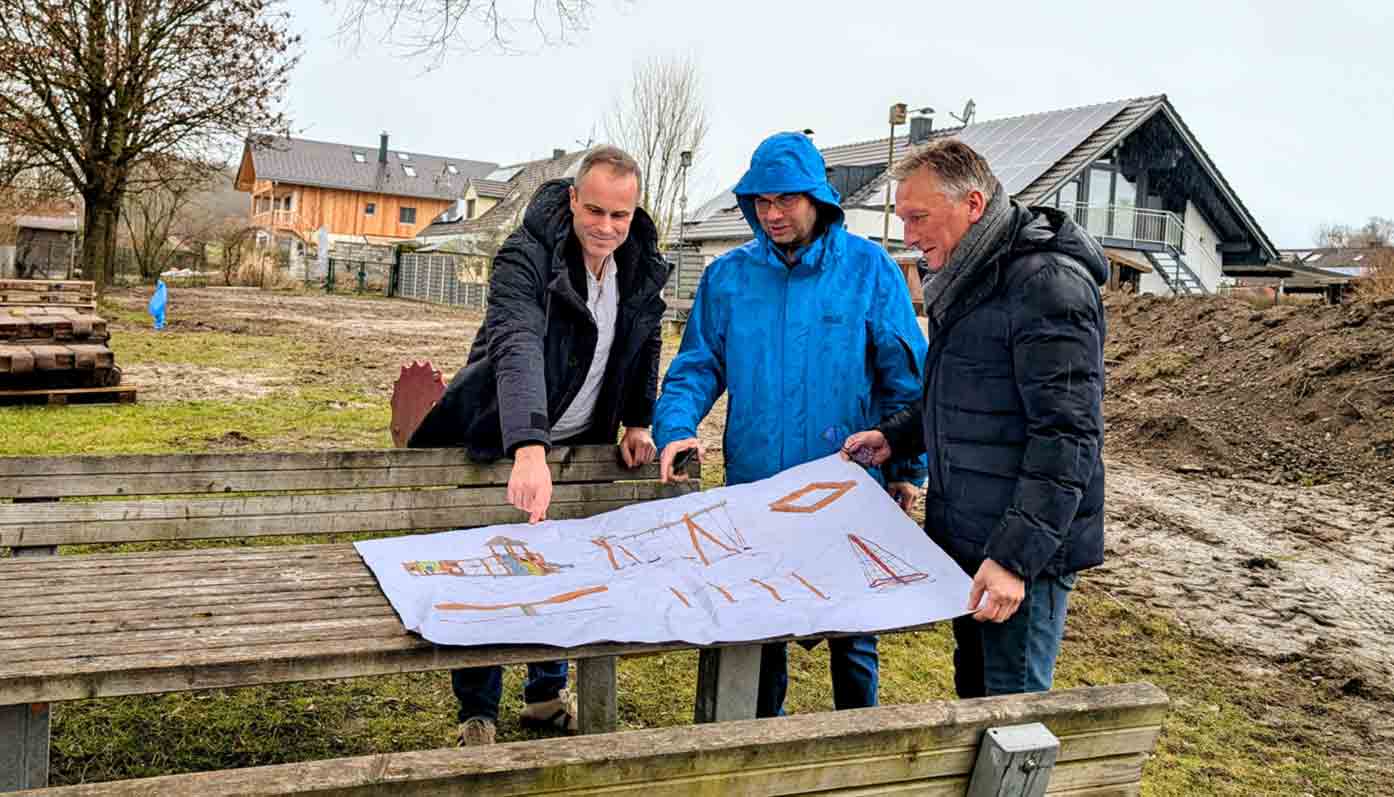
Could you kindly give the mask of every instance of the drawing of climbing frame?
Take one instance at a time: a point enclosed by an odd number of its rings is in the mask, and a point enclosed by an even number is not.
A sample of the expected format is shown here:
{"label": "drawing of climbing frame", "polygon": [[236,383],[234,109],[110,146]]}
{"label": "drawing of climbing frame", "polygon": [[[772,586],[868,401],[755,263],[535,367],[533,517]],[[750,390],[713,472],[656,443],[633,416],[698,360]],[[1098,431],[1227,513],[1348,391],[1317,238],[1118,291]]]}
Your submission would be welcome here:
{"label": "drawing of climbing frame", "polygon": [[407,629],[439,644],[476,645],[538,643],[568,646],[604,641],[714,643],[838,632],[868,632],[926,624],[963,614],[970,585],[968,577],[945,555],[860,466],[832,456],[790,469],[763,481],[636,504],[587,519],[506,525],[360,542],[355,545]]}

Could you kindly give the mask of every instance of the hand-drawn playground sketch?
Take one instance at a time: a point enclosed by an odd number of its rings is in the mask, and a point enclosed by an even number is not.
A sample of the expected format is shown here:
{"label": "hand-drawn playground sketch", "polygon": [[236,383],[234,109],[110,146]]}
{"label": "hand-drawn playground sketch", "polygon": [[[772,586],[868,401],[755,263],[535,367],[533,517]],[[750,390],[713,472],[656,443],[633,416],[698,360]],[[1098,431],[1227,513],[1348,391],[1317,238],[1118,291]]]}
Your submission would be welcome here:
{"label": "hand-drawn playground sketch", "polygon": [[758,482],[639,504],[586,519],[508,525],[360,542],[355,544],[407,628],[438,644],[540,643],[568,646],[604,641],[639,642],[683,641],[695,644],[838,632],[871,632],[943,620],[965,613],[970,580],[859,466],[831,455]]}

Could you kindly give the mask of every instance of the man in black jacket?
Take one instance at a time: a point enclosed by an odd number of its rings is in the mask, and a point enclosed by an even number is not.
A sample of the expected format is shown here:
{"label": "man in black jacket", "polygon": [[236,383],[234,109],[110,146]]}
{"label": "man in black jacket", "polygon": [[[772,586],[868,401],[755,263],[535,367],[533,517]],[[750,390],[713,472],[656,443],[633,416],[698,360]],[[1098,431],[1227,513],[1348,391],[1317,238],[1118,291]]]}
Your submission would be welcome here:
{"label": "man in black jacket", "polygon": [[905,224],[905,242],[921,251],[929,342],[922,401],[871,430],[850,436],[843,448],[850,456],[875,462],[929,451],[925,530],[974,578],[967,607],[975,613],[955,620],[955,684],[960,698],[1049,690],[1076,572],[1103,562],[1104,469],[1102,460],[1105,314],[1099,288],[1108,278],[1108,263],[1098,244],[1066,215],[1051,208],[1025,208],[1011,201],[983,158],[963,143],[950,139],[931,143],[908,154],[891,172],[899,182],[895,211]]}
{"label": "man in black jacket", "polygon": [[[465,447],[470,458],[487,462],[509,454],[515,459],[507,490],[508,500],[536,522],[545,519],[553,488],[545,454],[555,445],[615,443],[621,425],[620,457],[629,468],[652,462],[656,451],[649,430],[656,398],[664,302],[660,296],[670,269],[659,253],[657,228],[638,204],[641,174],[634,159],[615,147],[599,147],[584,156],[575,180],[553,180],[540,187],[528,206],[521,227],[509,236],[494,258],[486,316],[463,367],[408,441],[410,447]],[[460,702],[460,743],[471,745],[493,743],[502,683],[501,667],[454,670],[451,683]],[[522,724],[576,730],[576,697],[566,689],[567,663],[563,661],[529,665]]]}

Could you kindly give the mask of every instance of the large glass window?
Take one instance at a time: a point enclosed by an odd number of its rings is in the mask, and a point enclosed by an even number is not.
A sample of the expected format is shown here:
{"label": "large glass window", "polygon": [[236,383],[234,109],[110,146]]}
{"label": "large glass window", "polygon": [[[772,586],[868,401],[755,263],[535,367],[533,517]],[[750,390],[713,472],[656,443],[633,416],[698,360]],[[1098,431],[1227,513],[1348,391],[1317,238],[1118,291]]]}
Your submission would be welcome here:
{"label": "large glass window", "polygon": [[1114,190],[1114,201],[1113,236],[1121,238],[1131,238],[1135,236],[1136,214],[1135,210],[1137,194],[1136,185],[1120,173],[1116,175]]}
{"label": "large glass window", "polygon": [[1085,226],[1089,233],[1098,236],[1109,235],[1109,209],[1112,202],[1111,187],[1113,171],[1091,167],[1089,175],[1088,194],[1089,211]]}

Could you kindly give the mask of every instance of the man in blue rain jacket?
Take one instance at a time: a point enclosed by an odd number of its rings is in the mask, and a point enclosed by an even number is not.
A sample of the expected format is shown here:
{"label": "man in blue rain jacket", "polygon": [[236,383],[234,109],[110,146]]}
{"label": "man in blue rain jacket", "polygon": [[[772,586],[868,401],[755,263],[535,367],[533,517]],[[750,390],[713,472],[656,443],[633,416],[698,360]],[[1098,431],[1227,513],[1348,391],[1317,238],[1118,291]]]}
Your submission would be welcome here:
{"label": "man in blue rain jacket", "polygon": [[[909,407],[920,394],[920,366],[927,344],[915,317],[903,276],[881,247],[846,231],[838,192],[827,182],[824,160],[806,135],[782,132],[762,141],[734,192],[756,238],[714,261],[703,274],[679,352],[667,372],[655,413],[654,432],[665,479],[674,478],[673,459],[688,448],[700,451],[697,427],[724,390],[729,396],[723,448],[727,485],[751,482],[838,451],[849,433]],[[873,706],[877,702],[878,654],[874,635],[830,639],[834,705],[839,709]],[[763,647],[756,716],[781,715],[787,683],[787,650],[782,642]],[[908,510],[925,478],[922,457],[884,466],[888,491]]]}

